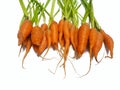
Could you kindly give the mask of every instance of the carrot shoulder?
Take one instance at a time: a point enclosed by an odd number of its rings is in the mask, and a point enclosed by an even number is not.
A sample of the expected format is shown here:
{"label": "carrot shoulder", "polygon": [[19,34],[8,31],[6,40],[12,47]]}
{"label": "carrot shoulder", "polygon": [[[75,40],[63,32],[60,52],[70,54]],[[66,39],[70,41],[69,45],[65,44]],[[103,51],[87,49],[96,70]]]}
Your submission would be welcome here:
{"label": "carrot shoulder", "polygon": [[45,23],[44,22],[41,26],[41,30],[44,31],[46,31],[48,29],[48,25]]}

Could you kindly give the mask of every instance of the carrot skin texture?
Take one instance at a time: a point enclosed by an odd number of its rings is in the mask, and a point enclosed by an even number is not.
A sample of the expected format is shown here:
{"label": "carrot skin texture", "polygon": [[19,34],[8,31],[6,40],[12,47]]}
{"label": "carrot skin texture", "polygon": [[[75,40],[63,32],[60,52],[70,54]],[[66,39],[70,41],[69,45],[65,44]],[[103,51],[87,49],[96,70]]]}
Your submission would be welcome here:
{"label": "carrot skin texture", "polygon": [[[113,51],[114,45],[114,41],[111,36],[106,33],[102,30],[99,31],[102,33],[102,34],[104,38],[104,42],[106,50],[108,50],[110,51],[110,56],[106,56],[106,57],[113,58]],[[108,52],[109,51],[107,51],[107,52]]]}
{"label": "carrot skin texture", "polygon": [[76,29],[74,25],[73,24],[70,30],[70,41],[74,50],[76,51],[76,47],[75,40],[75,29]]}
{"label": "carrot skin texture", "polygon": [[84,23],[84,25],[83,23],[79,29],[78,34],[78,39],[77,52],[77,57],[75,58],[80,58],[85,50],[86,50],[88,42],[89,35],[90,29],[90,27],[88,23]]}
{"label": "carrot skin texture", "polygon": [[51,46],[51,32],[52,31],[48,30],[44,33],[46,34],[47,46],[47,50],[44,56],[43,55],[43,59],[47,54]]}
{"label": "carrot skin texture", "polygon": [[103,40],[103,35],[99,32],[97,32],[97,39],[95,44],[93,48],[93,53],[95,58],[98,63],[99,61],[97,59],[98,54],[101,48],[102,48]]}
{"label": "carrot skin texture", "polygon": [[58,26],[57,22],[53,21],[50,26],[51,34],[52,46],[54,50],[58,50]]}
{"label": "carrot skin texture", "polygon": [[75,36],[74,34],[75,38],[74,36],[75,47],[75,51],[76,53],[78,42],[78,28],[76,28],[75,31]]}
{"label": "carrot skin texture", "polygon": [[17,35],[18,39],[18,45],[21,45],[25,39],[29,36],[31,32],[33,27],[32,26],[32,22],[29,20],[24,20],[22,24],[21,24]]}
{"label": "carrot skin texture", "polygon": [[43,39],[38,49],[38,53],[37,53],[39,57],[41,54],[42,54],[47,47],[47,39],[44,31],[43,38]]}
{"label": "carrot skin texture", "polygon": [[43,32],[39,26],[34,26],[36,27],[33,27],[31,34],[31,40],[34,45],[38,45],[39,46],[40,45],[43,38]]}
{"label": "carrot skin texture", "polygon": [[90,62],[92,60],[93,54],[93,48],[96,42],[97,36],[97,30],[95,28],[91,28],[89,36],[89,42],[90,48],[89,46],[90,50],[89,48],[90,54]]}
{"label": "carrot skin texture", "polygon": [[44,22],[41,26],[41,30],[44,31],[48,30],[48,25],[45,23]]}
{"label": "carrot skin texture", "polygon": [[63,32],[64,19],[61,19],[58,24],[58,27],[59,39],[60,46],[63,47],[64,45]]}

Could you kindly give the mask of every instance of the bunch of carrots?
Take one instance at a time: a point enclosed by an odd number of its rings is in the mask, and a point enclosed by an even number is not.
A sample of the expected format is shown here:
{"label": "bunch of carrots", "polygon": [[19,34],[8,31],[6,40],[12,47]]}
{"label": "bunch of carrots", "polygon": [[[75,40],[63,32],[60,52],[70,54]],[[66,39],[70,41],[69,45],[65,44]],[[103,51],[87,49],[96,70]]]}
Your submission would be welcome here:
{"label": "bunch of carrots", "polygon": [[[50,14],[46,9],[47,5],[49,4],[50,0],[47,0],[46,4],[41,3],[36,0],[30,0],[27,7],[25,7],[23,0],[19,0],[21,6],[24,14],[23,16],[17,36],[18,40],[18,45],[21,46],[19,54],[20,54],[21,50],[25,48],[25,54],[22,61],[22,65],[23,69],[25,67],[23,66],[25,58],[29,52],[31,48],[32,47],[37,55],[38,56],[42,57],[44,60],[50,48],[54,48],[52,49],[58,51],[61,58],[60,62],[58,64],[60,63],[62,59],[64,60],[63,64],[60,66],[63,66],[65,74],[66,76],[66,62],[68,58],[68,56],[69,50],[71,45],[74,51],[74,59],[80,59],[80,58],[86,50],[87,48],[90,55],[90,66],[88,72],[82,76],[86,76],[89,72],[91,67],[91,63],[94,57],[98,64],[102,59],[98,61],[97,57],[99,52],[102,47],[103,43],[105,44],[105,48],[108,54],[108,50],[110,52],[110,56],[104,56],[106,57],[113,58],[113,54],[114,42],[111,36],[106,33],[100,26],[97,21],[97,20],[94,15],[94,12],[92,0],[81,0],[81,4],[78,4],[77,0],[57,0],[58,5],[60,9],[54,14],[54,9],[56,1],[56,0],[52,0],[51,10]],[[45,19],[46,15],[50,16],[49,17],[49,23],[44,23],[40,25],[38,24],[41,20],[41,18]],[[54,18],[59,12],[61,9],[62,15],[62,17],[59,22],[55,21]],[[81,15],[78,10],[82,4],[85,8],[85,12],[83,18]],[[42,55],[44,51],[46,51],[43,57]],[[88,24],[87,19],[89,19],[89,23]],[[81,21],[81,25],[79,25],[80,20]]]}

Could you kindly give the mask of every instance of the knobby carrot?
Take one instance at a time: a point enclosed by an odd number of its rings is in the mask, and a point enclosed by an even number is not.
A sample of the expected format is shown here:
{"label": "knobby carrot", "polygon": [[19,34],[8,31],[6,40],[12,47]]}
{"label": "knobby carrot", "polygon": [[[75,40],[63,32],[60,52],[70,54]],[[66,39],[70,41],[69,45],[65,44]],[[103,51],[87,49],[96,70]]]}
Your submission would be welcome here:
{"label": "knobby carrot", "polygon": [[18,45],[21,45],[25,39],[29,36],[32,30],[32,22],[29,20],[24,20],[20,27],[20,28],[17,35],[18,39]]}
{"label": "knobby carrot", "polygon": [[58,50],[58,26],[57,22],[53,21],[50,26],[51,34],[52,46],[54,50]]}
{"label": "knobby carrot", "polygon": [[99,31],[102,33],[102,34],[104,38],[104,41],[105,47],[107,51],[107,54],[109,49],[110,51],[110,56],[106,56],[106,57],[113,58],[113,54],[114,42],[112,38],[112,37],[107,34],[102,30]]}
{"label": "knobby carrot", "polygon": [[79,29],[78,34],[78,39],[77,52],[77,57],[75,58],[77,58],[81,57],[83,53],[86,49],[88,41],[89,34],[90,30],[90,27],[88,23],[84,23],[84,25],[83,23]]}
{"label": "knobby carrot", "polygon": [[31,34],[31,38],[32,44],[40,46],[38,45],[40,45],[43,38],[43,32],[39,26],[34,26],[36,27],[33,27]]}

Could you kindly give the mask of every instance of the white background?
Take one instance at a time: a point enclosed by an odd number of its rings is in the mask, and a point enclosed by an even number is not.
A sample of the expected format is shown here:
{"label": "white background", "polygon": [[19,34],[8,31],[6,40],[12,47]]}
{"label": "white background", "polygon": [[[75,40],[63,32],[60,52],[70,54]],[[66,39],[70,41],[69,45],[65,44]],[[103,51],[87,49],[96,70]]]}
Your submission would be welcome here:
{"label": "white background", "polygon": [[[50,69],[54,72],[54,70],[58,61],[58,59],[54,59],[50,61],[41,62],[41,59],[36,56],[32,49],[31,50],[26,59],[24,64],[26,68],[24,71],[21,66],[21,60],[24,53],[25,52],[21,53],[21,57],[18,57],[19,48],[17,44],[17,34],[19,27],[19,23],[21,19],[22,15],[22,11],[20,6],[18,0],[1,0],[0,5],[0,90],[59,90],[57,89],[62,90],[68,89],[75,90],[88,90],[86,89],[93,90],[120,90],[120,84],[119,86],[120,80],[120,40],[119,42],[120,34],[120,13],[119,11],[120,7],[119,0],[93,0],[94,4],[95,11],[95,15],[103,29],[110,35],[113,37],[115,43],[114,46],[114,58],[112,59],[106,59],[104,58],[102,62],[99,64],[97,66],[95,61],[93,61],[92,66],[91,72],[86,76],[82,78],[78,78],[78,77],[74,71],[69,61],[67,63],[67,75],[65,79],[63,79],[64,75],[63,68],[58,68],[57,73],[54,75],[47,70]],[[89,55],[90,54],[86,53],[82,56],[82,58],[77,61],[73,60],[73,63],[75,67],[81,75],[86,72],[88,68],[88,64],[85,62],[89,62]],[[103,48],[103,50],[101,55],[105,52]],[[51,56],[55,56],[52,52]]]}

